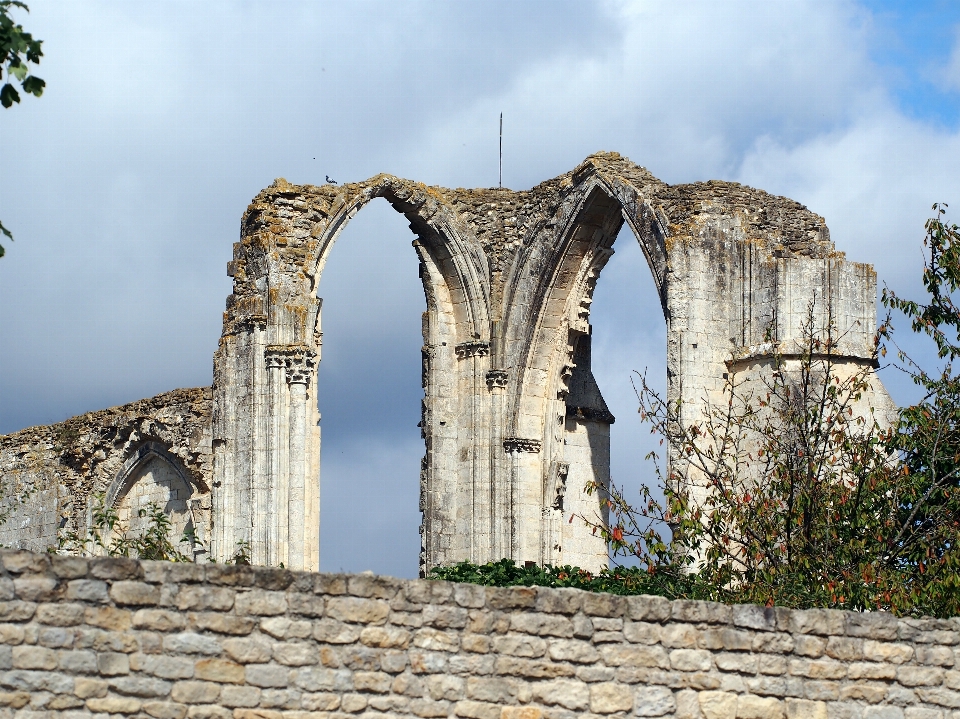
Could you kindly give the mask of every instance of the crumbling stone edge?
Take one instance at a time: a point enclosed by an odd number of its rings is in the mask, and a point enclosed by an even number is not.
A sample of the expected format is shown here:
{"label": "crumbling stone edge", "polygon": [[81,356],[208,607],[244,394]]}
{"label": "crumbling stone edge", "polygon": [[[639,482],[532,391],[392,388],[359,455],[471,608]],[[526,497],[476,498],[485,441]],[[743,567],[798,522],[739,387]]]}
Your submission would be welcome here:
{"label": "crumbling stone edge", "polygon": [[570,589],[494,588],[427,580],[401,580],[383,576],[308,573],[257,567],[168,563],[116,558],[91,559],[0,550],[0,717],[132,716],[166,718],[299,719],[309,717],[466,717],[477,719],[660,716],[704,719],[745,718],[956,719],[960,714],[960,620],[898,619],[890,614],[736,606],[644,596],[626,597]]}

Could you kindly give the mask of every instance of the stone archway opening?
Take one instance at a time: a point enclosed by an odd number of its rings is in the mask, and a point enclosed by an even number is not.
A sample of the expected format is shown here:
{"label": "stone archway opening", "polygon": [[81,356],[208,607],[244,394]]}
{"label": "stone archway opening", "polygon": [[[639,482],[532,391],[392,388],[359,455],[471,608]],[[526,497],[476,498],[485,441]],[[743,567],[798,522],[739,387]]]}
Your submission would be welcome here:
{"label": "stone archway opening", "polygon": [[626,498],[635,504],[639,502],[641,488],[647,484],[656,494],[657,480],[652,465],[644,458],[652,451],[665,461],[665,449],[640,419],[634,381],[639,388],[640,381],[635,372],[646,373],[648,383],[662,396],[666,396],[666,359],[667,329],[659,303],[659,295],[645,256],[632,230],[625,224],[614,243],[614,253],[603,269],[592,298],[590,317],[591,335],[591,371],[615,423],[610,425],[609,464],[611,481],[624,491]]}
{"label": "stone archway opening", "polygon": [[317,292],[322,301],[322,350],[317,370],[321,436],[320,471],[320,565],[330,571],[371,571],[392,576],[416,577],[418,570],[420,512],[418,508],[419,473],[425,447],[419,427],[423,389],[421,385],[422,322],[425,305],[423,286],[418,278],[419,260],[410,242],[414,239],[407,220],[382,199],[374,199],[343,229],[324,264]]}
{"label": "stone archway opening", "polygon": [[[606,490],[611,480],[611,437],[616,415],[611,411],[593,371],[593,298],[601,275],[614,255],[614,244],[621,235],[633,236],[628,242],[637,249],[627,286],[650,283],[650,296],[642,307],[649,316],[668,317],[665,299],[665,260],[662,223],[620,178],[574,174],[582,188],[557,216],[555,242],[538,256],[531,252],[517,267],[527,267],[536,280],[525,283],[522,271],[514,276],[519,287],[529,286],[538,310],[535,322],[515,313],[514,321],[525,326],[520,358],[524,368],[517,408],[536,406],[538,411],[517,412],[514,431],[533,437],[542,425],[542,440],[536,450],[541,458],[529,457],[523,470],[530,475],[541,465],[543,506],[538,532],[528,532],[519,553],[537,557],[544,564],[579,566],[594,572],[609,564],[608,548],[602,537],[584,524],[583,516],[601,524],[607,522]],[[621,340],[635,333],[636,316],[623,321]],[[530,507],[525,525],[532,526]],[[635,406],[620,416],[635,414]],[[547,272],[534,272],[537,267],[549,268]],[[629,370],[623,377],[629,387]]]}

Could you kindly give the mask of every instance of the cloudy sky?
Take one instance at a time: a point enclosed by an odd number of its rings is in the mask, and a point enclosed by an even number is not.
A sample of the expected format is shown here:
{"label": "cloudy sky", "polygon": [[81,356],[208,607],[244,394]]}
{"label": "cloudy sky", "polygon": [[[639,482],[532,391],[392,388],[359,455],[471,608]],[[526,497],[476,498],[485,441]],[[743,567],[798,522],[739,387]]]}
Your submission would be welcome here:
{"label": "cloudy sky", "polygon": [[[668,182],[731,179],[795,198],[826,217],[837,246],[855,260],[875,263],[882,283],[917,296],[924,220],[933,201],[960,203],[960,6],[947,2],[733,2],[515,2],[55,2],[36,0],[17,19],[44,42],[45,95],[0,112],[0,220],[16,234],[0,264],[0,432],[10,432],[181,387],[209,385],[228,281],[225,270],[246,204],[277,176],[299,183],[361,180],[382,171],[444,186],[492,186],[497,182],[497,117],[504,113],[504,185],[521,190],[570,169],[596,150],[618,150]],[[420,315],[424,306],[409,229],[384,201],[377,201],[358,215],[341,237],[322,278],[325,341],[320,383],[323,441],[322,568],[413,576],[417,570]],[[594,371],[617,419],[613,434],[614,480],[634,488],[651,475],[640,459],[648,441],[637,419],[629,372],[647,367],[663,386],[665,331],[651,280],[635,241],[624,234],[596,290]],[[910,385],[888,370],[884,380],[901,403],[912,398]]]}

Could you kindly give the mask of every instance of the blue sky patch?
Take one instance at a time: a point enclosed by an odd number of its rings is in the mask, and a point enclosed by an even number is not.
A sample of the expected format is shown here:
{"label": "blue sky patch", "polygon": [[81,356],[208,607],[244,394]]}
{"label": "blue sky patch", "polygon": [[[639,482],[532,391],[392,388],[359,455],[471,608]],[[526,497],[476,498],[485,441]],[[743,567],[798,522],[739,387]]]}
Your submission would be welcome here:
{"label": "blue sky patch", "polygon": [[954,87],[948,84],[947,69],[960,32],[960,3],[943,0],[934,0],[927,2],[904,2],[900,0],[866,0],[860,4],[872,14],[871,57],[884,70],[887,87],[905,115],[924,121],[933,122],[943,127],[956,128],[960,123],[960,73],[954,72]]}

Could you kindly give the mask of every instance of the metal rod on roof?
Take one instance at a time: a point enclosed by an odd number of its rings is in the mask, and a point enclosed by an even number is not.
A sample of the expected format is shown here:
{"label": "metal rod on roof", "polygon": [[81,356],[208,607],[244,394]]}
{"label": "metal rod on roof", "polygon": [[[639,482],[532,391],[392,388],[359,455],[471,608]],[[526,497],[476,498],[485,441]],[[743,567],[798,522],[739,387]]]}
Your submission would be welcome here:
{"label": "metal rod on roof", "polygon": [[500,116],[500,122],[499,145],[499,187],[502,188],[502,165],[503,149],[502,145],[503,137],[503,114],[501,111]]}

